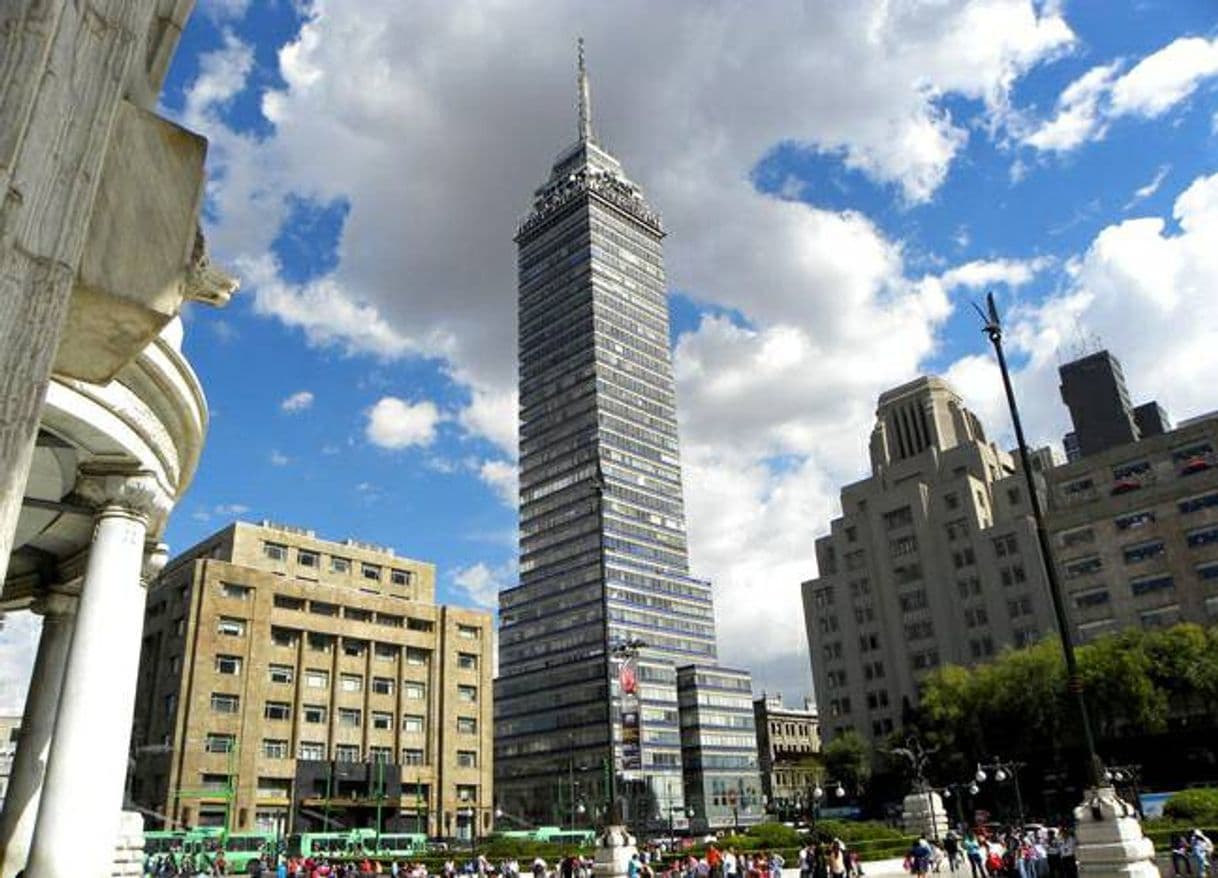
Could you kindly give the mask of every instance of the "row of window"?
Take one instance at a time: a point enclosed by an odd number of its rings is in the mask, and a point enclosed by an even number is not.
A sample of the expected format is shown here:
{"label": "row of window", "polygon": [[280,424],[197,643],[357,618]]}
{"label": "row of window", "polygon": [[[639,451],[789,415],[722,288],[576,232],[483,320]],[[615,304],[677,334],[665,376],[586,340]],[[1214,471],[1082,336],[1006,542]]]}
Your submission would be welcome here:
{"label": "row of window", "polygon": [[[236,734],[208,732],[204,740],[204,751],[211,753],[228,753],[236,750]],[[262,743],[262,755],[267,758],[288,758],[288,743],[286,739],[264,739]],[[325,759],[325,743],[301,741],[297,758],[315,760]],[[402,751],[404,764],[425,764],[424,750],[415,748],[407,748]],[[457,732],[461,734],[477,734],[476,721],[472,718],[457,718]],[[476,751],[458,751],[458,764],[468,768],[476,764]],[[349,748],[356,745],[336,744],[336,759],[343,759],[338,753],[342,748]],[[373,751],[390,751],[389,747],[369,747],[371,760]],[[460,753],[472,754],[468,766],[462,760]],[[408,718],[419,720],[418,731],[422,731],[422,717]],[[360,761],[358,756],[353,761]]]}
{"label": "row of window", "polygon": [[[224,675],[241,675],[243,666],[243,657],[226,654],[216,654],[214,669],[216,673]],[[267,666],[269,682],[280,684],[292,684],[295,679],[295,669],[293,665],[272,663]],[[328,671],[319,669],[306,669],[303,673],[303,683],[308,688],[329,689],[330,675]],[[363,690],[364,679],[362,675],[342,672],[339,676],[339,690],[347,692],[359,692]],[[421,699],[426,697],[426,683],[406,680],[402,682],[403,697]],[[371,691],[377,694],[392,694],[394,689],[394,679],[375,675],[371,682]],[[473,702],[477,700],[477,687],[472,685],[458,685],[459,700]],[[471,661],[464,664],[459,656],[459,668],[476,669],[476,656],[464,656]]]}
{"label": "row of window", "polygon": [[[275,561],[285,562],[289,560],[289,547],[283,544],[267,541],[263,541],[263,556]],[[296,553],[296,563],[300,567],[320,569],[322,565],[322,556],[319,552],[297,548]],[[349,558],[332,555],[328,557],[330,573],[348,574],[352,571],[354,562]],[[359,562],[359,572],[362,579],[381,582],[384,569],[379,565],[367,562]],[[395,585],[406,586],[413,584],[416,576],[415,571],[394,568],[390,568],[390,582]]]}
{"label": "row of window", "polygon": [[[215,692],[210,695],[210,706],[215,713],[236,714],[240,709],[240,696],[228,693]],[[291,719],[292,705],[288,702],[268,700],[264,704],[264,719],[275,721],[286,721]],[[309,724],[323,724],[327,721],[328,709],[325,705],[302,704],[301,711],[303,722]],[[362,725],[363,712],[360,708],[338,707],[336,711],[338,726],[358,727]],[[370,711],[371,727],[380,730],[393,730],[393,714],[385,711]],[[402,730],[406,732],[424,732],[424,715],[405,714],[402,721]]]}

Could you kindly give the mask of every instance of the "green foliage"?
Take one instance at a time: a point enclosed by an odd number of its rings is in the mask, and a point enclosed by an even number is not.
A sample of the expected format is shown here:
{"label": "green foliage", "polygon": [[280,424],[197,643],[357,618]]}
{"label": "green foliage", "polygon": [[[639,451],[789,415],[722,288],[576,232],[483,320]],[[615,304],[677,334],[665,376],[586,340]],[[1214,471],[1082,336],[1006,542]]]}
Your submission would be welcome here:
{"label": "green foliage", "polygon": [[826,770],[832,780],[837,781],[856,789],[862,785],[870,775],[870,765],[867,747],[856,731],[851,729],[837,735],[823,748],[822,755]]}
{"label": "green foliage", "polygon": [[748,837],[756,841],[760,847],[766,849],[799,847],[799,835],[796,830],[779,823],[762,823],[749,828]]}
{"label": "green foliage", "polygon": [[912,838],[901,831],[883,823],[872,821],[855,821],[830,819],[817,821],[817,834],[831,838],[839,838],[849,845],[857,845],[866,842],[912,841]]}
{"label": "green foliage", "polygon": [[[1047,638],[1027,649],[1005,651],[995,661],[970,670],[952,665],[939,668],[925,680],[916,723],[925,745],[939,747],[931,773],[947,776],[967,774],[970,763],[997,751],[1016,759],[1045,740],[1066,748],[1081,744],[1073,717],[1074,706],[1066,688],[1064,663],[1057,638]],[[1150,631],[1133,629],[1104,637],[1077,650],[1078,664],[1098,737],[1102,740],[1131,735],[1157,734],[1165,730],[1169,715],[1212,720],[1218,717],[1218,629],[1186,624]],[[1039,731],[1035,737],[1025,734],[1030,727]]]}
{"label": "green foliage", "polygon": [[1164,818],[1180,821],[1196,825],[1204,823],[1212,825],[1218,822],[1218,788],[1198,788],[1181,791],[1171,796],[1164,805]]}

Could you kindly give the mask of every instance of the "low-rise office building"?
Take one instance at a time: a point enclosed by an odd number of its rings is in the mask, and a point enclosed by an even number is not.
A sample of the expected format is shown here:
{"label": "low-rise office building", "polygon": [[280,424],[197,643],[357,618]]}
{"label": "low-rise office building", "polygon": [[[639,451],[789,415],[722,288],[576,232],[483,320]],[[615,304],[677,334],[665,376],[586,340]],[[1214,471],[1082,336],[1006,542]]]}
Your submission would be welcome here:
{"label": "low-rise office building", "polygon": [[815,704],[806,698],[802,709],[784,707],[781,693],[764,693],[753,701],[754,716],[763,794],[769,803],[771,812],[785,817],[800,811],[800,805],[819,781],[817,757],[820,751],[819,720]]}
{"label": "low-rise office building", "polygon": [[161,826],[227,825],[230,830],[293,832],[361,826],[462,837],[489,832],[493,826],[491,660],[493,620],[486,612],[435,605],[435,566],[352,540],[337,542],[317,538],[310,530],[236,522],[170,562],[148,593],[133,738],[136,761],[131,783],[132,798]]}

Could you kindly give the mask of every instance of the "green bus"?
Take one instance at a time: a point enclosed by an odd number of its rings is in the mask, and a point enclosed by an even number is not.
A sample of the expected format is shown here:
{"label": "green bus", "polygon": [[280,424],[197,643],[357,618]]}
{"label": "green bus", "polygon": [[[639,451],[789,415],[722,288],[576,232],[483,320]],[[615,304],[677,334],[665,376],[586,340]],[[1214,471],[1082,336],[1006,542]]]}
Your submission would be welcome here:
{"label": "green bus", "polygon": [[252,859],[260,857],[270,864],[276,852],[276,834],[267,832],[227,833],[221,828],[203,827],[189,830],[151,831],[145,833],[145,862],[164,856],[170,856],[180,866],[187,861],[197,869],[208,869],[221,852],[231,871],[244,871]]}
{"label": "green bus", "polygon": [[501,833],[502,838],[514,839],[580,847],[592,845],[596,839],[596,832],[590,829],[566,829],[555,826],[543,826],[528,830],[514,830]]}

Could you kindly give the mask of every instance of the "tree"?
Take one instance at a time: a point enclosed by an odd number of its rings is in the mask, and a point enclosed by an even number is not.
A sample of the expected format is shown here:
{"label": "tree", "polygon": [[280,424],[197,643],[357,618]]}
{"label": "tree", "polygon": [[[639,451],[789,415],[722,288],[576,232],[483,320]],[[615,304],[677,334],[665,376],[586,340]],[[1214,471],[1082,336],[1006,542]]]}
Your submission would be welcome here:
{"label": "tree", "polygon": [[870,775],[870,763],[867,747],[856,731],[849,729],[836,735],[823,749],[822,754],[827,772],[830,778],[841,783],[846,787],[856,789],[861,788]]}

